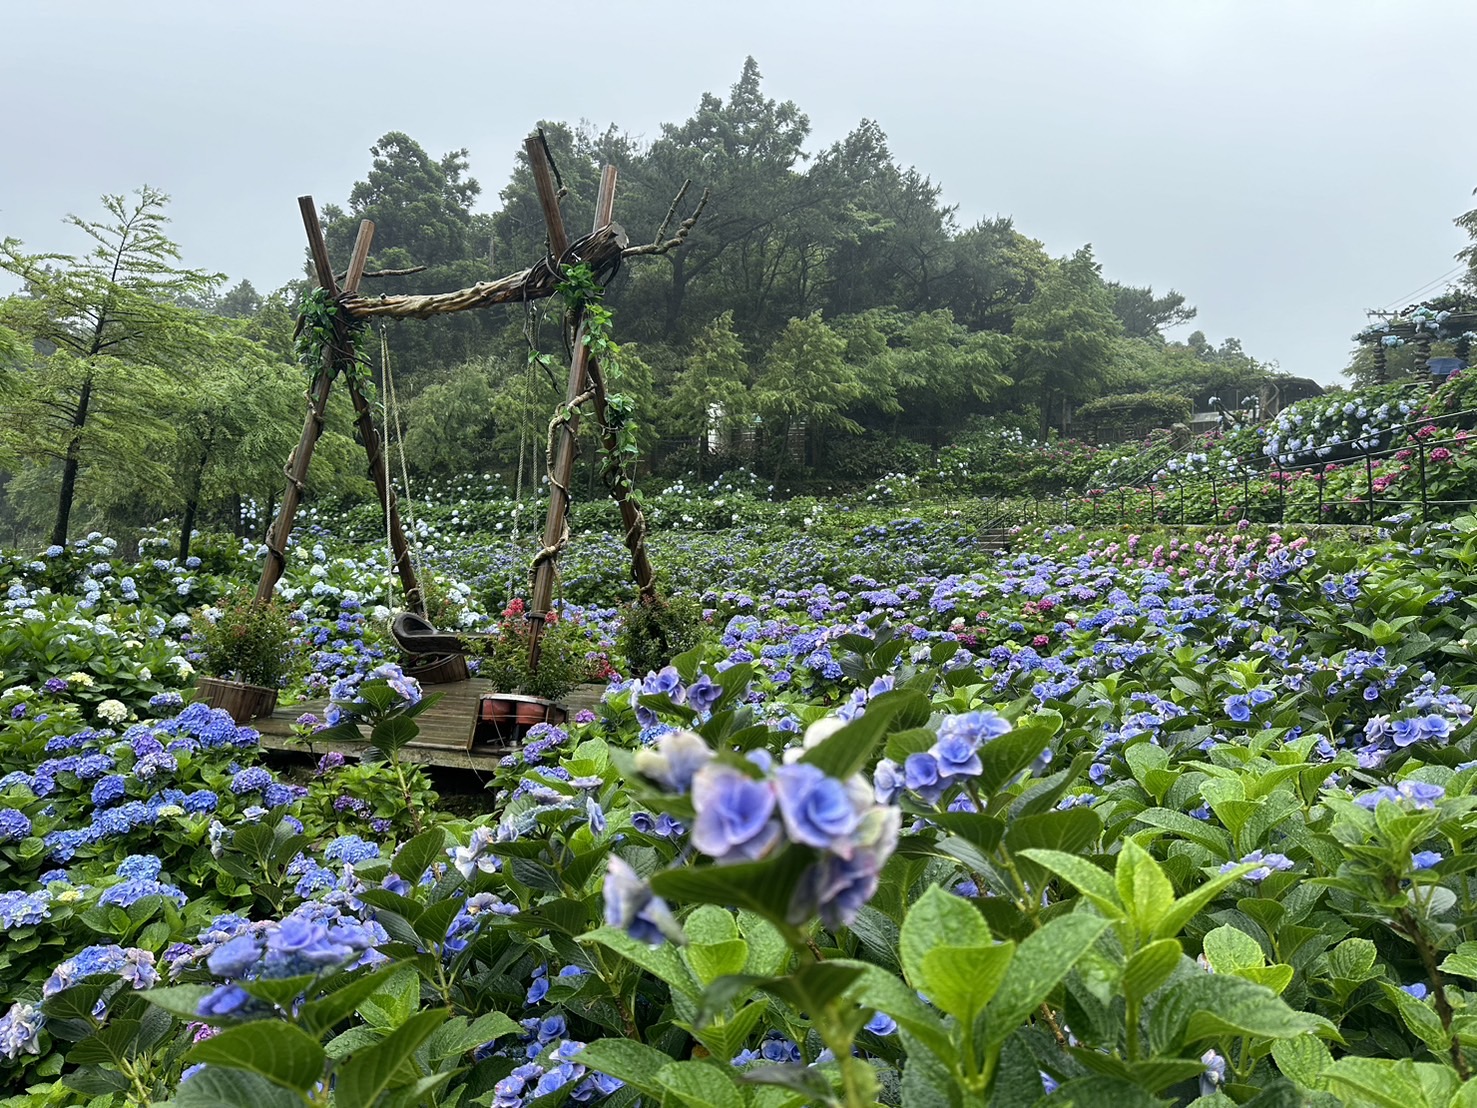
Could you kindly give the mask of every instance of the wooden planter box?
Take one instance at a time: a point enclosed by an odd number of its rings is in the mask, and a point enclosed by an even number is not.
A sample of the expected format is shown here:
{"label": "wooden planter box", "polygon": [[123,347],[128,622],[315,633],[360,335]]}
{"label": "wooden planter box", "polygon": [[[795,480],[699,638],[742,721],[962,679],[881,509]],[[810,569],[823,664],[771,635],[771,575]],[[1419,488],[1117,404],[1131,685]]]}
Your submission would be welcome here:
{"label": "wooden planter box", "polygon": [[448,654],[437,656],[415,656],[408,660],[403,670],[406,675],[414,678],[423,685],[446,684],[469,680],[470,675],[465,656],[461,654]]}
{"label": "wooden planter box", "polygon": [[197,698],[211,707],[225,709],[238,724],[273,715],[276,708],[278,696],[278,689],[235,682],[213,677],[199,677],[197,681]]}
{"label": "wooden planter box", "polygon": [[559,704],[540,698],[518,694],[490,693],[480,697],[473,746],[511,747],[524,737],[530,729],[540,723],[562,725],[568,718],[568,711]]}

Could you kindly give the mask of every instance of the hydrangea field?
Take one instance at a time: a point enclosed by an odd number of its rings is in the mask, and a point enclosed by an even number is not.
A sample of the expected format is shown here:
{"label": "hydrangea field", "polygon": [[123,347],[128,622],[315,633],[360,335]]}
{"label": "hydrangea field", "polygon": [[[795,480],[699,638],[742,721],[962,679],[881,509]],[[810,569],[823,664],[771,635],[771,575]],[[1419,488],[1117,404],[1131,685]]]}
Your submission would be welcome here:
{"label": "hydrangea field", "polygon": [[[320,512],[301,528],[280,593],[291,608],[297,658],[283,700],[332,699],[326,716],[297,724],[316,762],[268,759],[254,730],[192,700],[200,659],[195,618],[259,572],[254,543],[204,536],[183,564],[148,537],[135,549],[102,537],[0,559],[0,1070],[10,1106],[672,1106],[1204,1106],[1477,1106],[1477,755],[1473,751],[1477,519],[1379,529],[1031,529],[1000,553],[975,542],[984,507],[916,499],[900,514],[888,496],[772,503],[753,482],[653,496],[653,553],[667,589],[701,604],[703,642],[659,670],[629,674],[617,645],[623,545],[592,513],[563,563],[563,615],[615,672],[597,709],[534,731],[468,806],[441,802],[429,775],[396,755],[435,690],[404,677],[387,634],[386,569],[372,514]],[[526,560],[491,489],[434,489],[414,527],[445,625],[491,627],[522,585]],[[314,730],[345,718],[386,742],[373,762],[325,752]]]}

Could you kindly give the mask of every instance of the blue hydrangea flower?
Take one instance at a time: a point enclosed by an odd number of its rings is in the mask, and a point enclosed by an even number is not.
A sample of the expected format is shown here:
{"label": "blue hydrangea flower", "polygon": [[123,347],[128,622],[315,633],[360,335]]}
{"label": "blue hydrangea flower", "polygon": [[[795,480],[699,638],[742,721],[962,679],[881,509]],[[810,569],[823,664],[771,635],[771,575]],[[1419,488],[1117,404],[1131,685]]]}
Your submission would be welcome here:
{"label": "blue hydrangea flower", "polygon": [[779,819],[774,818],[777,801],[774,789],[768,781],[757,781],[731,767],[710,763],[697,773],[693,780],[692,795],[696,815],[690,840],[697,849],[720,861],[754,861],[762,857],[778,841],[781,831]]}

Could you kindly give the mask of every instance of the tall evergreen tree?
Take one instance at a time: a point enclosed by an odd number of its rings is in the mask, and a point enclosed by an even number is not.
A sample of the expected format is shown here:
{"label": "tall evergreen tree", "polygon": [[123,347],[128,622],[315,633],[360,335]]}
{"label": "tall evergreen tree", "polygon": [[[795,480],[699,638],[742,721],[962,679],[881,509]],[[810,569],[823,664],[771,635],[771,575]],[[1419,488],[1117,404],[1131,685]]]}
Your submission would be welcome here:
{"label": "tall evergreen tree", "polygon": [[709,440],[713,433],[731,429],[739,424],[751,410],[750,373],[742,343],[733,327],[733,313],[731,309],[710,322],[693,340],[683,366],[676,379],[669,400],[672,418],[684,428],[684,433],[698,436],[698,478],[703,477],[703,465],[709,449]]}
{"label": "tall evergreen tree", "polygon": [[62,546],[66,541],[79,478],[87,464],[105,459],[110,466],[137,465],[146,469],[159,465],[149,431],[167,439],[172,430],[157,419],[160,393],[171,375],[187,374],[197,359],[208,353],[220,330],[201,312],[180,306],[180,300],[211,294],[223,276],[176,266],[180,251],[164,232],[167,195],[145,186],[131,199],[116,194],[102,198],[107,217],[95,221],[69,215],[67,222],[93,240],[93,248],[85,255],[27,254],[15,238],[0,243],[0,268],[22,279],[26,293],[0,302],[0,320],[37,346],[37,357],[21,376],[19,399],[5,431],[16,454],[36,464],[57,463],[61,468],[50,542]]}
{"label": "tall evergreen tree", "polygon": [[1123,328],[1113,311],[1113,296],[1101,279],[1099,264],[1094,260],[1090,246],[1086,246],[1056,263],[1034,298],[1019,311],[1013,328],[1015,377],[1018,384],[1035,396],[1039,409],[1041,436],[1045,438],[1063,403],[1085,400],[1097,395],[1114,361],[1114,339]]}

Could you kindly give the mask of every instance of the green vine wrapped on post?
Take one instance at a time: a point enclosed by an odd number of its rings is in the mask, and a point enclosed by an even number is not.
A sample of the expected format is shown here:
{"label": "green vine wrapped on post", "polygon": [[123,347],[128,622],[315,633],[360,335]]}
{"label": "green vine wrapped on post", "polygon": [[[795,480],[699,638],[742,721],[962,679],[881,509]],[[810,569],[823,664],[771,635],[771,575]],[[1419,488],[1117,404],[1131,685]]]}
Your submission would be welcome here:
{"label": "green vine wrapped on post", "polygon": [[[319,286],[305,296],[300,306],[301,324],[295,336],[295,349],[299,362],[309,369],[311,382],[326,370],[331,377],[344,370],[353,383],[362,389],[372,388],[371,367],[367,356],[357,348],[357,341],[369,326],[367,320],[356,318],[344,311],[328,290]],[[325,351],[332,355],[325,360]]]}
{"label": "green vine wrapped on post", "polygon": [[623,376],[621,349],[612,336],[613,312],[602,303],[604,291],[590,265],[575,264],[563,266],[564,278],[556,288],[564,299],[568,332],[578,336],[589,354],[590,387],[571,404],[560,407],[550,425],[550,458],[556,430],[581,404],[592,400],[603,451],[601,477],[620,508],[625,529],[624,540],[632,556],[632,574],[644,602],[656,601],[654,574],[645,550],[646,525],[639,494],[634,486],[634,468],[640,452],[634,398],[624,393],[607,391],[608,384],[618,384]]}

